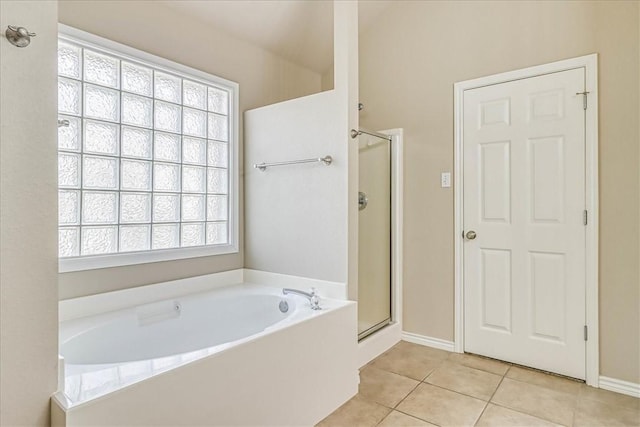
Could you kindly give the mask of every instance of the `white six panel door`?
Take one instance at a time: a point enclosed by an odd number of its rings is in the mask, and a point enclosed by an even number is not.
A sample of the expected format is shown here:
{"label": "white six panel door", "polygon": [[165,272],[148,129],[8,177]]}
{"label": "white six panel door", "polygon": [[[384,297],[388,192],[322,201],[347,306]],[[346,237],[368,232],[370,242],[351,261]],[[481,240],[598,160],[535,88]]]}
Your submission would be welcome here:
{"label": "white six panel door", "polygon": [[584,90],[584,69],[580,68],[464,91],[463,153],[464,161],[464,232],[476,231],[476,239],[464,239],[464,261],[465,351],[533,367],[581,379],[585,379],[585,228],[584,223],[585,195],[585,115],[582,95],[575,94]]}

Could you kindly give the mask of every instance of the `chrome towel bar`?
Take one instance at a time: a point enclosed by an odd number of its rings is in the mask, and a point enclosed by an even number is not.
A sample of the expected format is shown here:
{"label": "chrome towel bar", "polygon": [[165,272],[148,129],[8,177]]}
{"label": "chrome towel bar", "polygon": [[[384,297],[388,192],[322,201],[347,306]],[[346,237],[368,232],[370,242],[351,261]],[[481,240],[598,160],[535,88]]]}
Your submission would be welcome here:
{"label": "chrome towel bar", "polygon": [[351,138],[354,139],[361,135],[362,134],[364,134],[372,136],[386,140],[390,142],[392,142],[392,137],[389,135],[383,134],[378,132],[361,129],[355,130],[357,129],[351,129],[350,134]]}
{"label": "chrome towel bar", "polygon": [[332,156],[327,155],[320,158],[315,158],[296,160],[280,162],[254,164],[253,167],[258,169],[261,171],[265,171],[269,167],[290,165],[306,163],[313,163],[322,162],[327,166],[331,164],[333,160]]}

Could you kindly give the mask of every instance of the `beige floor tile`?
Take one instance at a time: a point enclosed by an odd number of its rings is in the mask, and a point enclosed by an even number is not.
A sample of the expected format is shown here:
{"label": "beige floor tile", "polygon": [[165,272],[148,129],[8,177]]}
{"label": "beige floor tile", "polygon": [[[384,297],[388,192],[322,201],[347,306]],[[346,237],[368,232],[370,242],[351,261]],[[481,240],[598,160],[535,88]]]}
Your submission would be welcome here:
{"label": "beige floor tile", "polygon": [[478,399],[473,398],[438,387],[423,383],[418,386],[407,398],[398,405],[397,409],[405,413],[441,426],[473,426],[479,417],[486,404],[485,402]]}
{"label": "beige floor tile", "polygon": [[388,371],[421,381],[445,360],[451,353],[444,351],[402,341],[392,348],[371,362],[368,366]]}
{"label": "beige floor tile", "polygon": [[367,399],[391,408],[395,407],[398,403],[410,393],[420,382],[391,372],[368,366],[360,372],[360,379],[359,392],[360,396]]}
{"label": "beige floor tile", "polygon": [[509,368],[509,364],[499,361],[470,354],[451,353],[448,360],[462,365],[503,376]]}
{"label": "beige floor tile", "polygon": [[574,424],[575,427],[589,426],[605,426],[609,427],[618,426],[640,426],[640,409],[632,409],[616,405],[612,405],[593,400],[584,399],[578,403],[578,407],[575,413]]}
{"label": "beige floor tile", "polygon": [[374,402],[369,401],[357,395],[319,423],[316,427],[374,427],[387,416],[391,409],[385,407]]}
{"label": "beige floor tile", "polygon": [[425,380],[425,382],[483,400],[488,401],[496,390],[502,378],[502,376],[483,371],[454,363],[446,360],[442,365],[433,371]]}
{"label": "beige floor tile", "polygon": [[377,427],[436,427],[436,426],[425,421],[419,419],[397,411],[392,411]]}
{"label": "beige floor tile", "polygon": [[519,427],[523,426],[532,427],[549,427],[558,426],[558,425],[542,419],[493,404],[489,404],[476,424],[476,427]]}
{"label": "beige floor tile", "polygon": [[584,386],[580,392],[580,399],[584,399],[593,400],[608,404],[620,406],[631,409],[640,409],[640,399],[630,396],[588,386]]}
{"label": "beige floor tile", "polygon": [[506,375],[506,377],[533,384],[548,388],[553,390],[565,392],[567,393],[578,394],[584,385],[582,382],[561,377],[530,369],[515,366],[511,366]]}
{"label": "beige floor tile", "polygon": [[490,402],[503,406],[548,420],[560,424],[568,426],[572,423],[574,410],[576,406],[577,399],[577,395],[561,392],[537,385],[510,379],[505,377]]}

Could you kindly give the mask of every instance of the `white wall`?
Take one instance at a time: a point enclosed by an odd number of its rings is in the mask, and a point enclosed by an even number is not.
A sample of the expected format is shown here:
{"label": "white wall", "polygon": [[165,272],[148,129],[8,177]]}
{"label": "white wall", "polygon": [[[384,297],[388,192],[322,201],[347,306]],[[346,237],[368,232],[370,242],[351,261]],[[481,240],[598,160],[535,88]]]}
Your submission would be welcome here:
{"label": "white wall", "polygon": [[[245,112],[245,231],[246,238],[245,263],[247,268],[345,283],[346,279],[346,189],[347,162],[343,129],[336,117],[336,104],[340,101],[334,90]],[[252,167],[253,163],[272,162],[320,157],[331,155],[335,161],[329,166],[320,163],[275,167],[262,172]]]}
{"label": "white wall", "polygon": [[[334,37],[335,89],[303,98],[292,100],[246,112],[245,117],[245,266],[247,268],[345,283],[349,283],[349,296],[354,299],[357,276],[357,143],[349,138],[349,129],[357,126],[357,2],[345,1],[334,4]],[[329,166],[310,164],[276,167],[263,172],[253,168],[253,164],[319,157],[331,155],[335,161]]]}
{"label": "white wall", "polygon": [[[0,26],[3,34],[0,38],[0,307],[0,426],[45,426],[49,424],[49,396],[57,389],[57,196],[56,91],[57,1],[0,1]],[[26,27],[37,34],[29,47],[20,49],[10,45],[3,35],[8,24]]]}

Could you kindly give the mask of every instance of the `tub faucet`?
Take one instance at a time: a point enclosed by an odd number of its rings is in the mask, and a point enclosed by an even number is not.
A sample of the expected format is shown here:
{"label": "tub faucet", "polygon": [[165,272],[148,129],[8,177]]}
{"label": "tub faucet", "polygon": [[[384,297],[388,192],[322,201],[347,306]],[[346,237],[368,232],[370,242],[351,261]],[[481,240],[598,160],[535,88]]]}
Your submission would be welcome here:
{"label": "tub faucet", "polygon": [[311,292],[310,293],[302,291],[295,289],[287,288],[283,288],[283,294],[286,295],[290,293],[299,295],[303,296],[309,299],[310,305],[312,310],[322,310],[319,304],[320,300],[319,296],[317,293],[315,288],[311,288]]}

